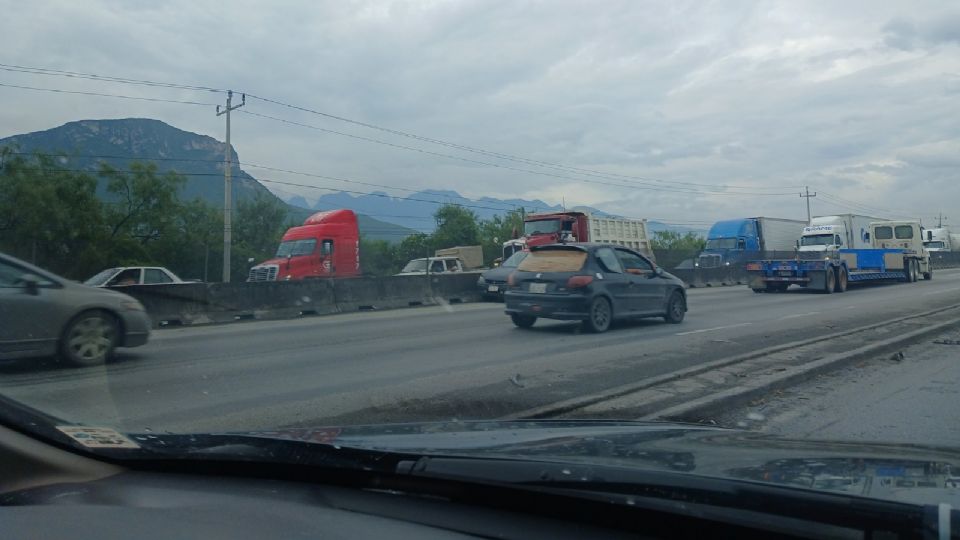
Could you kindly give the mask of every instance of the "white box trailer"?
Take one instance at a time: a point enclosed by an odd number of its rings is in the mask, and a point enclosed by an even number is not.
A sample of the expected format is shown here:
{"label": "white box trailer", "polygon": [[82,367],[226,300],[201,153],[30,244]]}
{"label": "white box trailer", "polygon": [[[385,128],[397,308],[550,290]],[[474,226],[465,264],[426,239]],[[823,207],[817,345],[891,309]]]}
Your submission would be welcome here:
{"label": "white box trailer", "polygon": [[622,218],[604,217],[589,214],[589,242],[606,243],[621,245],[638,251],[652,258],[653,254],[646,221],[644,220]]}
{"label": "white box trailer", "polygon": [[803,227],[805,223],[801,221],[788,219],[763,217],[757,217],[756,221],[758,228],[758,243],[760,251],[789,251],[794,249],[799,235],[802,231]]}

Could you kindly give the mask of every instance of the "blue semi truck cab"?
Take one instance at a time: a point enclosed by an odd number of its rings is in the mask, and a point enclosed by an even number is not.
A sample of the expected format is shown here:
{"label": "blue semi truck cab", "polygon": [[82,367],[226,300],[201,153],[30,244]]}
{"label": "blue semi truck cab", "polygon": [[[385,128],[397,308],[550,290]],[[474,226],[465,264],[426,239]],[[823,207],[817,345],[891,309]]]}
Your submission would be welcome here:
{"label": "blue semi truck cab", "polygon": [[793,259],[770,259],[749,261],[745,266],[748,276],[748,285],[756,292],[776,292],[783,291],[793,284],[827,293],[844,292],[850,283],[897,280],[905,282],[916,282],[921,275],[928,280],[933,279],[929,255],[923,247],[922,227],[916,222],[885,221],[870,224],[869,240],[874,247],[862,249],[841,249],[825,252],[798,252]]}
{"label": "blue semi truck cab", "polygon": [[758,217],[718,221],[709,230],[705,248],[695,260],[695,266],[701,268],[716,268],[726,266],[740,266],[751,257],[756,257],[763,252],[793,251],[797,240],[800,236],[804,227],[807,223],[803,221],[775,218]]}

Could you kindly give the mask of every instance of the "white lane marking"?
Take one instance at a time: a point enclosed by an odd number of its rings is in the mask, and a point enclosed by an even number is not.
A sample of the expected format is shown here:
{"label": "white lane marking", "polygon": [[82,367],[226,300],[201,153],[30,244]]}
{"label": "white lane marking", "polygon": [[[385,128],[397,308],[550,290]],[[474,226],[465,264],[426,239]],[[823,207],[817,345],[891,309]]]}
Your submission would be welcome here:
{"label": "white lane marking", "polygon": [[677,336],[687,335],[707,332],[719,330],[740,327],[754,324],[751,322],[747,322],[738,324],[723,326],[706,329],[695,330],[691,331],[676,333]]}
{"label": "white lane marking", "polygon": [[776,320],[784,320],[814,315],[816,315],[820,313],[822,313],[818,311],[816,312],[812,312],[800,314],[796,314],[788,315],[781,317]]}
{"label": "white lane marking", "polygon": [[942,294],[946,293],[960,290],[960,286],[956,288],[945,289],[934,291],[930,291],[922,294],[925,296]]}
{"label": "white lane marking", "polygon": [[851,305],[844,308],[843,309],[847,310],[856,309],[860,306],[855,305]]}

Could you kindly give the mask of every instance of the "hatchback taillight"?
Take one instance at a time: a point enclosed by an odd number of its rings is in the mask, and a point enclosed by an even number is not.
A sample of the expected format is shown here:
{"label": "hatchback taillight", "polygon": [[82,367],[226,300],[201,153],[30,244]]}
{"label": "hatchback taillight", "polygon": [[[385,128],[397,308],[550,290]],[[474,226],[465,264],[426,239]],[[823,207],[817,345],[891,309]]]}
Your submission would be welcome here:
{"label": "hatchback taillight", "polygon": [[566,285],[567,289],[573,289],[585,287],[589,285],[593,280],[593,276],[587,275],[577,275],[569,278]]}
{"label": "hatchback taillight", "polygon": [[511,272],[508,276],[507,280],[507,284],[511,287],[515,285],[515,276],[516,272]]}

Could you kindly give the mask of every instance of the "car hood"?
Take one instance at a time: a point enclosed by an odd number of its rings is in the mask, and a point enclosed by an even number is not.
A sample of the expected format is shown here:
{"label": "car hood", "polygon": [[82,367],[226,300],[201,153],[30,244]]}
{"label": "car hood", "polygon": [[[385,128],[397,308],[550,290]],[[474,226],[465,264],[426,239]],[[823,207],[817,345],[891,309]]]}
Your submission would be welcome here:
{"label": "car hood", "polygon": [[515,267],[498,267],[483,272],[481,275],[486,280],[490,280],[505,281],[510,274],[518,268]]}
{"label": "car hood", "polygon": [[900,444],[881,444],[841,441],[820,441],[785,439],[755,432],[687,424],[607,421],[457,421],[441,423],[375,425],[255,432],[246,435],[331,444],[341,447],[420,454],[558,461],[571,464],[619,466],[784,485],[920,504],[947,502],[960,505],[960,450]]}

